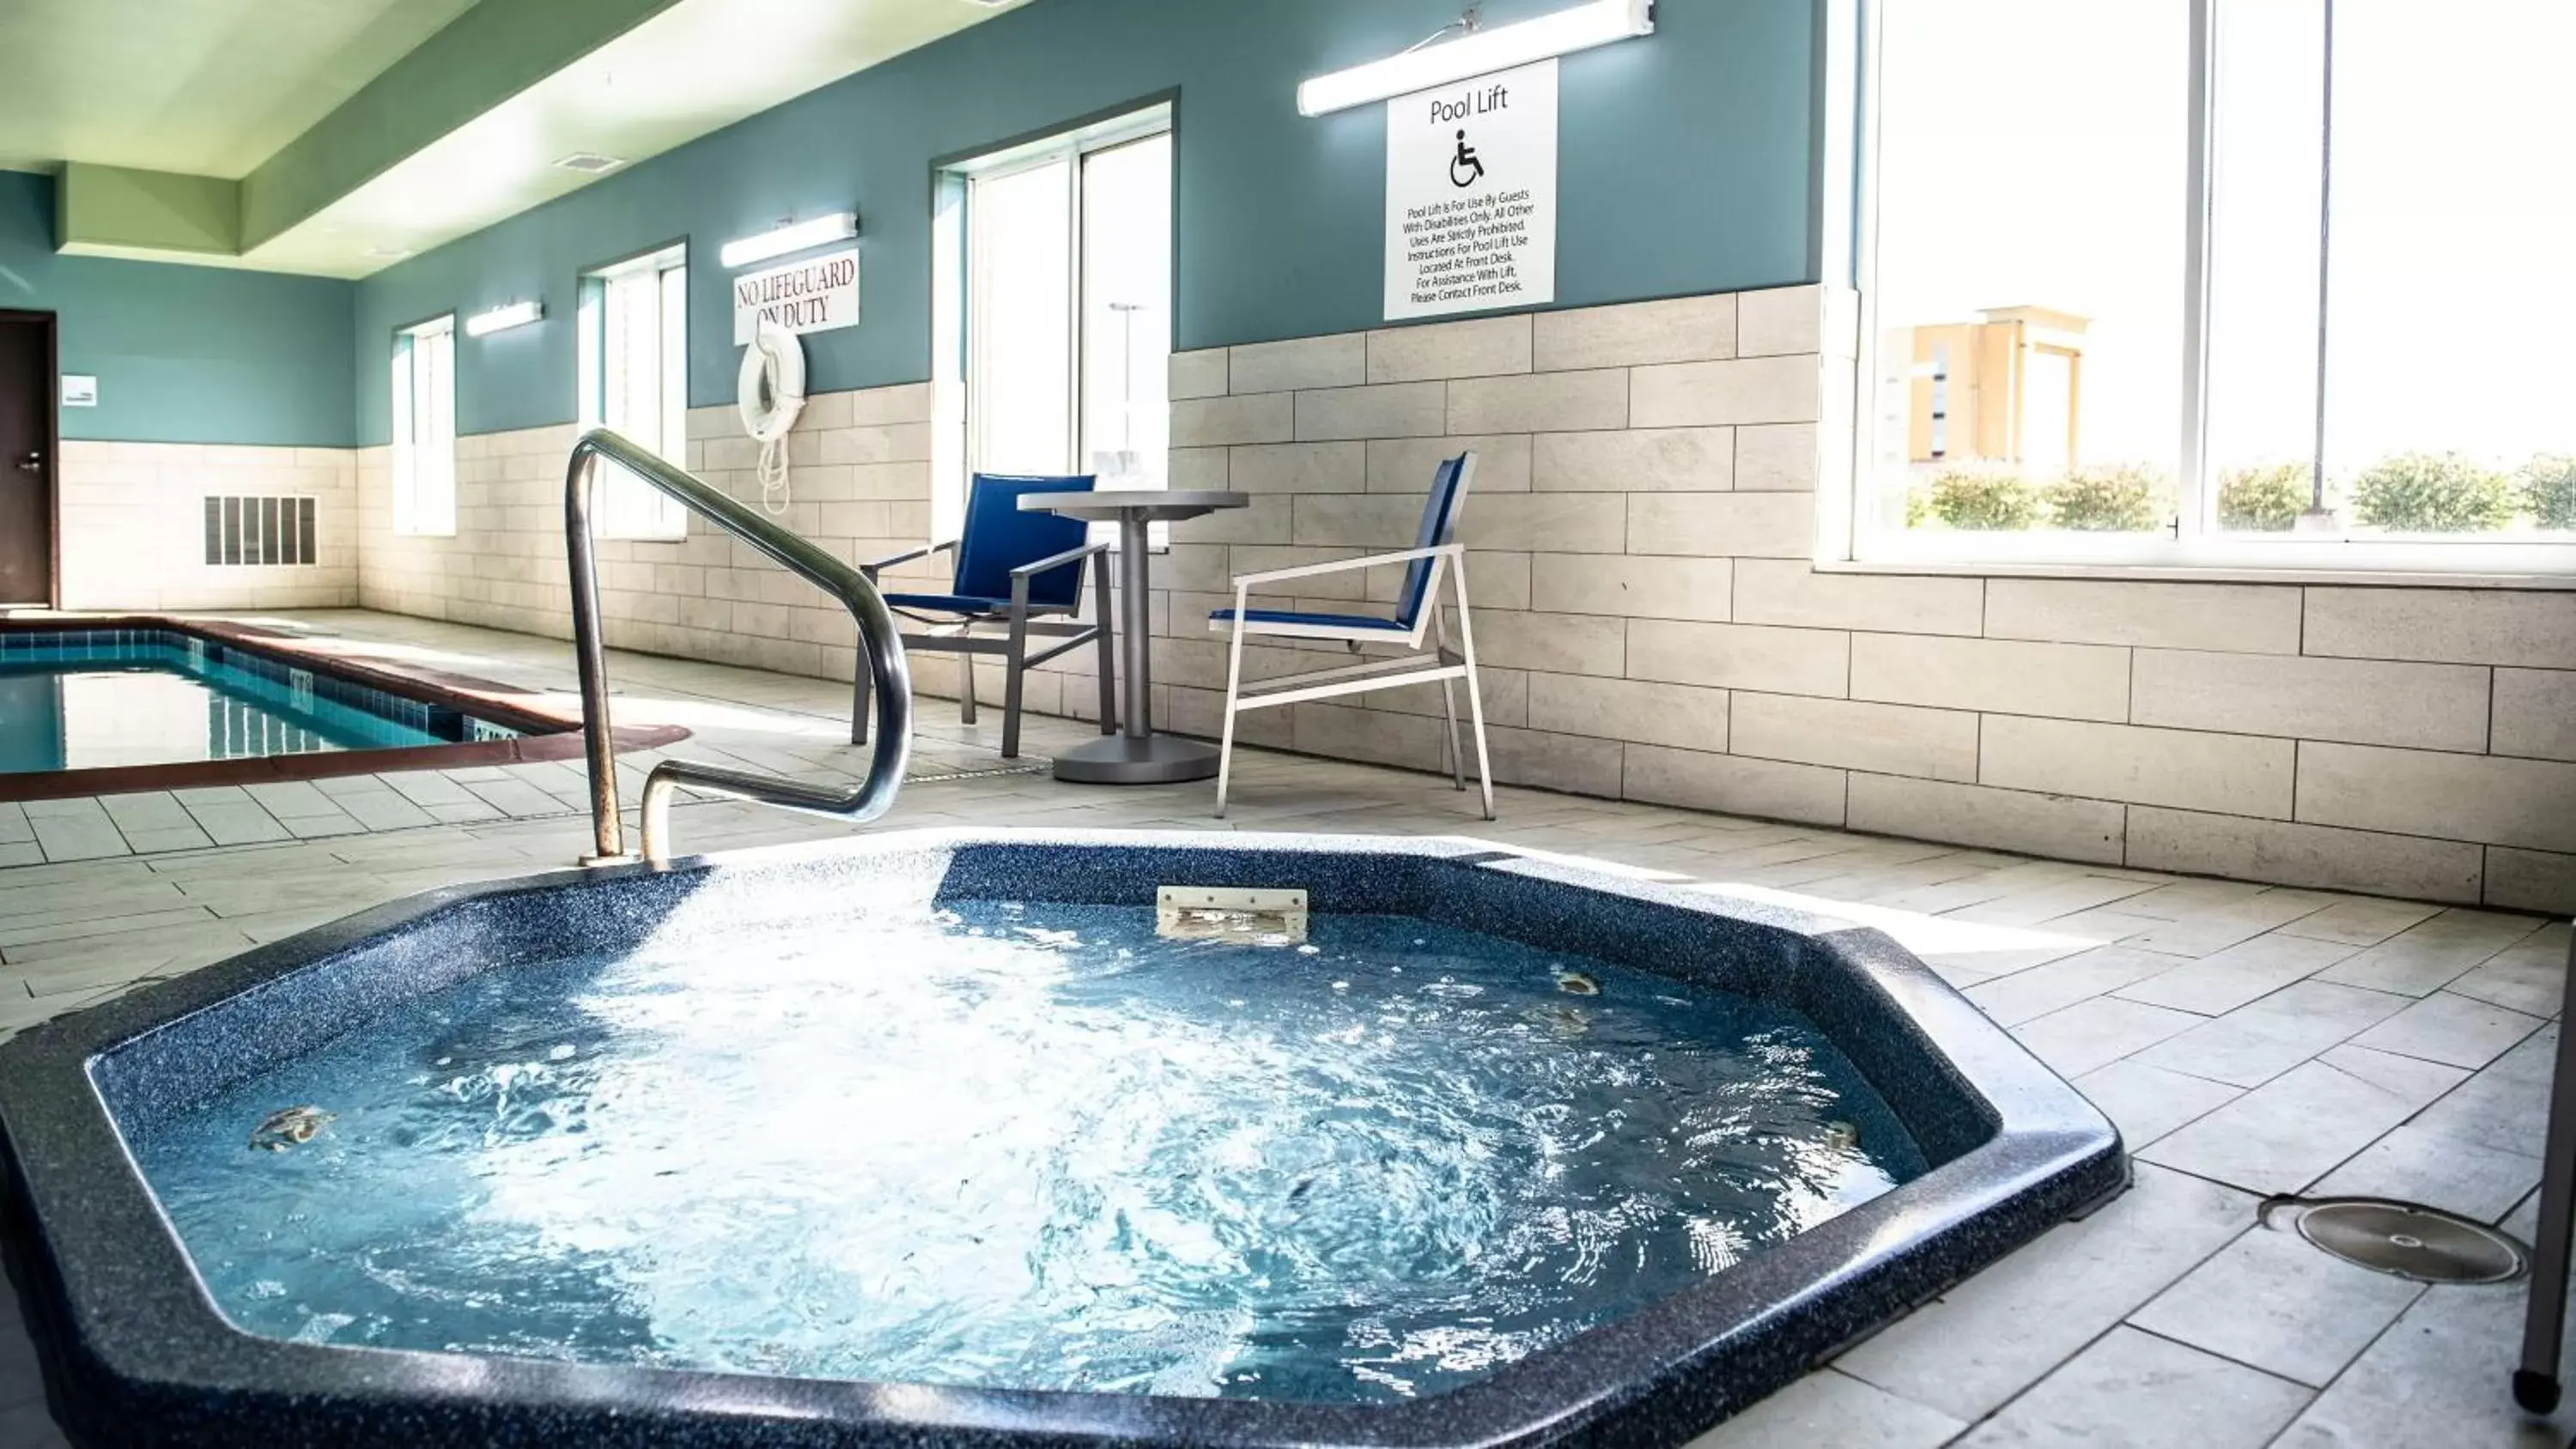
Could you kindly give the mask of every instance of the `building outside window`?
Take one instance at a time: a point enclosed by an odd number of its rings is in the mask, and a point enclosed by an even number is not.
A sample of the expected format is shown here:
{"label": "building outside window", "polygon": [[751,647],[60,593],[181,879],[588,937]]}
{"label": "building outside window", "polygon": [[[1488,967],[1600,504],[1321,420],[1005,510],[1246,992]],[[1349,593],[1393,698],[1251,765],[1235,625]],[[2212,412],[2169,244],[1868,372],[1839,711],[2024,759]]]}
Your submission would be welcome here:
{"label": "building outside window", "polygon": [[391,368],[393,524],[397,534],[447,536],[456,532],[455,360],[453,315],[414,325],[396,333]]}
{"label": "building outside window", "polygon": [[2557,0],[2466,0],[2430,13],[2404,0],[1950,0],[1874,6],[1870,41],[1861,439],[1850,552],[1862,560],[1973,564],[2039,562],[2539,573],[2576,567],[2576,287],[2576,188],[2542,183],[2576,163],[2576,137],[2553,112],[2555,59],[2576,48],[2576,8]]}
{"label": "building outside window", "polygon": [[[582,427],[608,427],[676,465],[687,466],[687,271],[685,246],[673,246],[594,271],[582,278],[578,322],[578,390]],[[673,541],[687,536],[687,512],[680,503],[616,468],[603,473],[594,515],[600,537]]]}
{"label": "building outside window", "polygon": [[1096,474],[1101,488],[1161,488],[1167,484],[1168,364],[1172,338],[1172,145],[1168,108],[1158,108],[953,166],[942,211],[941,352],[953,354],[964,400],[963,457],[942,471],[934,497],[934,530],[952,538],[962,521],[965,473]]}

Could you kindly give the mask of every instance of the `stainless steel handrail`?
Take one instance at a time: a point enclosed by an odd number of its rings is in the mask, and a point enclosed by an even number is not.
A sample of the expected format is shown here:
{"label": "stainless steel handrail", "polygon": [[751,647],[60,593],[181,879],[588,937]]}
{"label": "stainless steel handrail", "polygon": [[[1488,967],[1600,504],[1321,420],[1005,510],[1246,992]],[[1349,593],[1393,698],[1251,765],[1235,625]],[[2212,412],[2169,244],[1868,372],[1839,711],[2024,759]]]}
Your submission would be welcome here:
{"label": "stainless steel handrail", "polygon": [[862,572],[610,429],[585,432],[570,452],[565,495],[566,537],[594,831],[594,863],[626,859],[618,800],[590,510],[598,460],[606,459],[835,597],[857,624],[877,712],[874,746],[867,773],[855,787],[841,790],[692,762],[664,760],[649,773],[642,797],[641,854],[649,862],[667,860],[669,797],[679,785],[797,810],[867,821],[889,810],[901,786],[908,758],[912,696],[905,656],[892,613]]}

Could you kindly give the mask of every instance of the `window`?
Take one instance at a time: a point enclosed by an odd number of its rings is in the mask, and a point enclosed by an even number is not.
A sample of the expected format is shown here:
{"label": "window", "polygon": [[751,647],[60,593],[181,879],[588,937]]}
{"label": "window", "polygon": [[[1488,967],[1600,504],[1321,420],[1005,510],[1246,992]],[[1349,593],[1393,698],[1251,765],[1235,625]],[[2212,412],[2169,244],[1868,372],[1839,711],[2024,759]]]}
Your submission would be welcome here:
{"label": "window", "polygon": [[393,523],[397,534],[451,536],[456,532],[455,407],[454,318],[450,315],[406,329],[396,335],[391,371],[393,494]]}
{"label": "window", "polygon": [[962,522],[964,471],[1096,475],[1102,488],[1162,488],[1167,478],[1169,353],[1171,344],[1172,146],[1167,109],[1159,108],[958,166],[964,235],[944,251],[962,309],[965,457],[934,498],[934,529],[950,538]]}
{"label": "window", "polygon": [[[686,466],[687,400],[687,273],[685,248],[675,246],[590,273],[582,279],[577,364],[582,427],[610,427],[677,466]],[[619,469],[603,474],[595,507],[600,537],[677,541],[687,535],[687,511],[680,503]]]}
{"label": "window", "polygon": [[1850,552],[1861,560],[2558,572],[2576,563],[2576,355],[2558,341],[2576,327],[2576,188],[2537,183],[2576,164],[2576,137],[2553,112],[2554,73],[2576,49],[2576,8],[2558,0],[2464,0],[2435,12],[2397,0],[1947,0],[1872,6],[1863,397]]}

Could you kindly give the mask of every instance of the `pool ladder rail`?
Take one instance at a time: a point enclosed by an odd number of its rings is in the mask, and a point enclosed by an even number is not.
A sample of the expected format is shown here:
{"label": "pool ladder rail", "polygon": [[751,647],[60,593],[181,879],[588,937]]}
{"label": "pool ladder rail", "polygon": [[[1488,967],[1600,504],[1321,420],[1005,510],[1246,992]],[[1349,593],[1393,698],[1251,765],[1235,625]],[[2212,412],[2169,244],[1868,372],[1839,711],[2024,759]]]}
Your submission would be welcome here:
{"label": "pool ladder rail", "polygon": [[876,712],[873,751],[866,774],[854,788],[838,789],[700,763],[664,759],[650,771],[642,795],[640,858],[655,864],[669,859],[669,811],[672,794],[680,786],[860,823],[885,814],[901,788],[909,754],[912,693],[905,656],[892,613],[866,576],[810,541],[610,429],[589,429],[571,448],[565,495],[566,538],[595,846],[584,865],[628,861],[618,797],[606,667],[600,626],[596,556],[590,519],[600,462],[605,459],[834,597],[851,615],[860,633],[860,671],[854,688],[852,743],[862,743],[865,703],[873,692]]}

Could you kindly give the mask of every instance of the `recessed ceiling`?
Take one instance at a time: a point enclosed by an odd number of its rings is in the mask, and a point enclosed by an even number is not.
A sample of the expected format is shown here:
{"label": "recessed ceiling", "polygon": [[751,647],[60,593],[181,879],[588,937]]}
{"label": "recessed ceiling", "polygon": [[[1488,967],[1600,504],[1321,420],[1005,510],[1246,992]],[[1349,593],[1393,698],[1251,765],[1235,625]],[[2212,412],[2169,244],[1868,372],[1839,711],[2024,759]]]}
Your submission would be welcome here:
{"label": "recessed ceiling", "polygon": [[409,157],[246,256],[249,266],[354,277],[385,268],[400,254],[425,250],[592,183],[596,177],[553,164],[578,152],[603,153],[631,165],[852,73],[1001,13],[1002,9],[956,0],[683,0]]}
{"label": "recessed ceiling", "polygon": [[[679,0],[400,159],[240,256],[168,255],[167,260],[357,278],[597,181],[599,175],[554,164],[579,152],[619,158],[608,175],[837,79],[1016,7],[963,0]],[[235,178],[252,171],[473,4],[471,0],[0,0],[0,165],[45,170],[65,160]],[[104,247],[92,254],[161,256]]]}
{"label": "recessed ceiling", "polygon": [[0,168],[49,170],[66,160],[239,179],[326,115],[367,82],[474,4],[474,0],[0,0]]}

